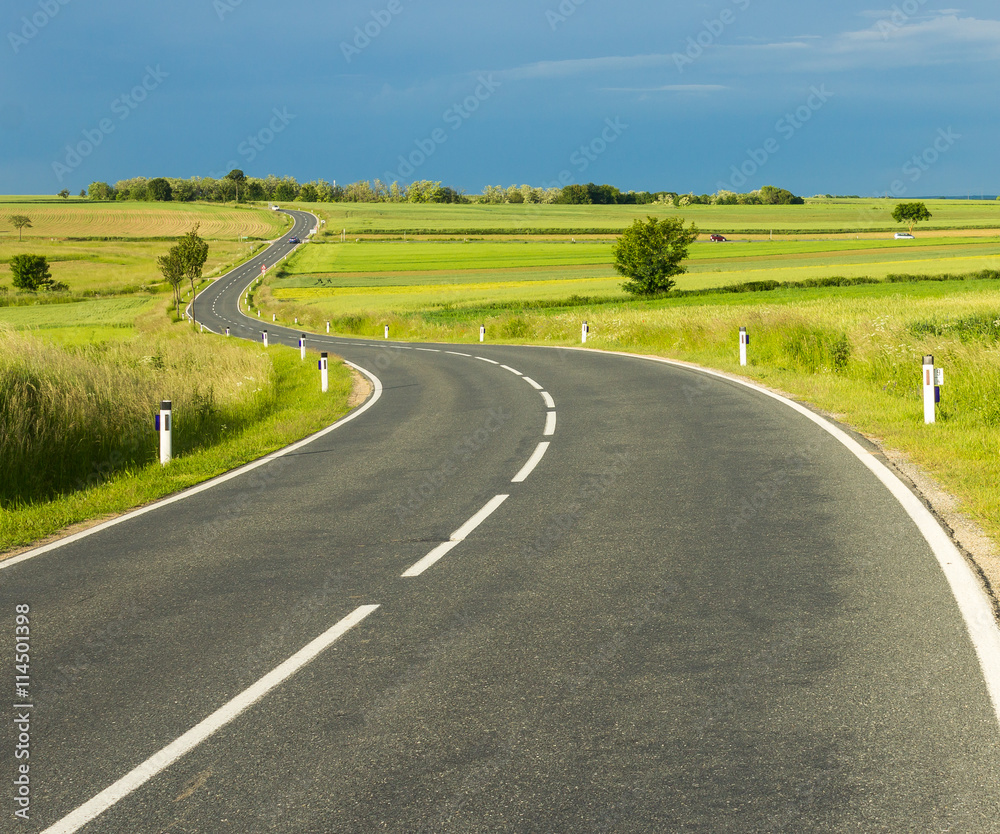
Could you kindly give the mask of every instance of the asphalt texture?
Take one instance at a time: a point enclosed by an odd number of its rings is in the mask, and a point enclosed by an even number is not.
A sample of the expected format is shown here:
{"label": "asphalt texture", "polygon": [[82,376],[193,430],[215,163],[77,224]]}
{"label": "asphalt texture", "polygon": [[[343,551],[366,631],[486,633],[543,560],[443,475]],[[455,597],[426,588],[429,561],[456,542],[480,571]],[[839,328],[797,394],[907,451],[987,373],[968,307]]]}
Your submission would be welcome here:
{"label": "asphalt texture", "polygon": [[[860,462],[814,424],[761,393],[690,370],[586,351],[492,346],[401,345],[314,336],[308,347],[338,354],[375,374],[383,390],[365,414],[297,451],[215,487],[0,571],[4,613],[13,626],[14,604],[31,604],[33,696],[31,820],[16,820],[8,798],[3,831],[42,831],[85,803],[235,697],[361,605],[379,607],[290,678],[82,827],[84,832],[836,832],[1000,832],[1000,732],[978,662],[950,590],[926,542],[899,505]],[[215,331],[256,338],[257,327],[235,312],[240,279],[198,298],[199,320]],[[500,494],[510,496],[437,562],[415,578],[401,576]],[[552,445],[522,483],[511,482],[542,441]],[[14,730],[7,720],[0,750],[13,773]],[[298,332],[270,326],[271,343],[297,344]],[[7,640],[1,667],[9,670],[14,648]]]}

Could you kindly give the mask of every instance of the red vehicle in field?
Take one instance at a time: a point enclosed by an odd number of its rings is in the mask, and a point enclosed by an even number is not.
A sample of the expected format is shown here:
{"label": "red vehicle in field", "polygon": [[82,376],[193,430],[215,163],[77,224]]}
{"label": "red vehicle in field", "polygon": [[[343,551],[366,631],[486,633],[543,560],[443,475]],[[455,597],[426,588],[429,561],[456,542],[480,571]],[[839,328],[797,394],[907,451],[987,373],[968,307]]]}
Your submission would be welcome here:
{"label": "red vehicle in field", "polygon": [[727,240],[723,235],[717,234],[712,234],[710,237],[712,242],[726,242]]}

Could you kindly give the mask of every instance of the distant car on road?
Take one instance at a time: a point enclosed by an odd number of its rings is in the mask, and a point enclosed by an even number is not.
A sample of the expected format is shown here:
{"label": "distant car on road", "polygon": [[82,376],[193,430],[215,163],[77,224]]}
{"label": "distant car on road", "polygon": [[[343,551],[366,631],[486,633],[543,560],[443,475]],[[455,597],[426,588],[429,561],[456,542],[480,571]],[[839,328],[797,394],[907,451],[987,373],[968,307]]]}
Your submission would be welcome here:
{"label": "distant car on road", "polygon": [[301,242],[299,238],[297,237],[292,237],[288,239],[288,243],[291,244],[300,244]]}
{"label": "distant car on road", "polygon": [[726,242],[727,240],[723,235],[717,234],[711,234],[711,241],[716,242]]}
{"label": "distant car on road", "polygon": [[914,236],[912,234],[903,232],[897,232],[894,237],[897,239],[914,239]]}

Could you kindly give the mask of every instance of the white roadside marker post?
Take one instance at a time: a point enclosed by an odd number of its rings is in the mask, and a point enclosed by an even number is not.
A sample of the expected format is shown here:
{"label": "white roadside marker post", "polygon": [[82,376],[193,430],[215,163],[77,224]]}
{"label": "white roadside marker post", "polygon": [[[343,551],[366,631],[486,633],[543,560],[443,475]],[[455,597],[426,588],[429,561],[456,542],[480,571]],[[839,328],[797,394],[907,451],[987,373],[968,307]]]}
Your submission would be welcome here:
{"label": "white roadside marker post", "polygon": [[389,338],[389,327],[387,324],[384,329],[384,338],[387,339]]}
{"label": "white roadside marker post", "polygon": [[932,354],[923,357],[923,386],[924,416],[925,424],[936,423],[936,406],[940,401],[940,387],[944,381],[944,373],[942,368],[935,368]]}
{"label": "white roadside marker post", "polygon": [[159,431],[159,452],[161,465],[164,466],[171,460],[172,454],[172,401],[161,401],[160,413],[157,418],[157,427]]}
{"label": "white roadside marker post", "polygon": [[582,322],[581,335],[581,341],[584,345],[587,341],[587,339],[589,332],[589,325],[587,321]]}
{"label": "white roadside marker post", "polygon": [[268,346],[268,331],[264,330],[262,334],[262,339],[263,345],[266,349]]}
{"label": "white roadside marker post", "polygon": [[326,324],[326,333],[329,334],[330,332],[330,321],[327,321]]}
{"label": "white roadside marker post", "polygon": [[479,336],[479,340],[481,343],[484,342],[485,336],[485,326],[481,324]]}
{"label": "white roadside marker post", "polygon": [[739,335],[740,366],[747,366],[747,350],[749,343],[749,335],[746,327],[740,327]]}
{"label": "white roadside marker post", "polygon": [[304,361],[306,357],[306,337],[303,333],[299,340],[300,354],[300,358]]}
{"label": "white roadside marker post", "polygon": [[228,326],[226,329],[226,335],[228,338],[231,334],[230,333],[230,329]]}
{"label": "white roadside marker post", "polygon": [[328,392],[328,352],[322,352],[319,362],[319,368],[321,372],[321,391],[324,393]]}

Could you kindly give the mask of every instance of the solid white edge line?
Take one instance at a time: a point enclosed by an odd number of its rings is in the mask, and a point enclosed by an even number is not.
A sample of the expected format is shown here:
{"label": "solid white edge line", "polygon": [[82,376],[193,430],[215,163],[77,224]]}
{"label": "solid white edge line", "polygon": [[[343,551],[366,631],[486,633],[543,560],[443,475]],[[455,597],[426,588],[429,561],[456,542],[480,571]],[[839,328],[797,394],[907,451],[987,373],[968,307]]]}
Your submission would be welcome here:
{"label": "solid white edge line", "polygon": [[555,404],[554,400],[550,394],[546,391],[542,391],[541,395],[546,405],[549,409],[555,409]]}
{"label": "solid white edge line", "polygon": [[512,479],[512,483],[520,483],[525,481],[539,463],[549,447],[551,442],[540,442],[529,459],[516,476]]}
{"label": "solid white edge line", "polygon": [[462,542],[497,509],[510,495],[504,494],[496,496],[492,499],[470,519],[451,535],[449,540],[440,544],[401,575],[404,578],[412,578],[418,576],[435,564],[449,552]]}
{"label": "solid white edge line", "polygon": [[297,652],[273,670],[181,736],[100,793],[43,831],[42,834],[71,834],[111,807],[196,747],[297,672],[350,630],[379,608],[378,604],[360,607]]}
{"label": "solid white edge line", "polygon": [[543,391],[545,388],[531,378],[527,376],[522,376],[521,378],[534,388],[539,391]]}
{"label": "solid white edge line", "polygon": [[543,436],[552,436],[555,434],[557,413],[554,411],[548,411],[546,417],[546,421]]}
{"label": "solid white edge line", "polygon": [[1000,629],[991,604],[964,557],[933,515],[924,505],[888,467],[879,461],[843,430],[798,403],[747,380],[685,362],[638,354],[595,351],[608,354],[632,357],[692,370],[735,383],[763,394],[797,411],[836,439],[870,470],[898,501],[913,521],[929,545],[951,588],[977,655],[998,723],[1000,723]]}
{"label": "solid white edge line", "polygon": [[157,509],[189,498],[213,488],[300,449],[362,415],[379,400],[383,392],[382,383],[374,374],[359,366],[345,360],[345,364],[367,377],[373,385],[373,393],[367,402],[330,426],[304,439],[264,457],[198,485],[80,532],[28,551],[0,562],[0,571],[126,522]]}

